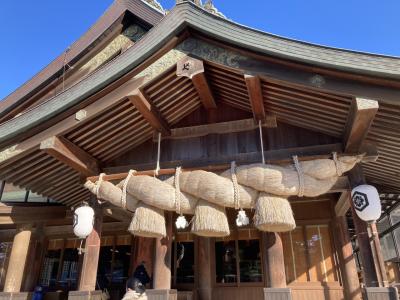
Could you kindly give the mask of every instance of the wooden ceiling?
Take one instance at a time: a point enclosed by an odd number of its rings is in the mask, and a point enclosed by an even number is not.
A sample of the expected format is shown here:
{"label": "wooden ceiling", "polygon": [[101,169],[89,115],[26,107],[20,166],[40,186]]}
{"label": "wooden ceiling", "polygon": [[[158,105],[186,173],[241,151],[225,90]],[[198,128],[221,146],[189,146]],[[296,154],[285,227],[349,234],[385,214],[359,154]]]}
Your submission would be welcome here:
{"label": "wooden ceiling", "polygon": [[[199,93],[199,83],[190,76],[177,76],[177,66],[168,69],[159,76],[143,86],[136,93],[113,100],[109,106],[57,136],[65,149],[63,153],[76,153],[75,164],[69,165],[42,146],[29,148],[30,150],[20,154],[17,160],[0,164],[0,178],[6,181],[54,199],[69,206],[73,206],[88,199],[91,193],[82,187],[82,175],[75,166],[85,163],[75,151],[75,147],[98,164],[98,168],[133,148],[152,138],[155,130],[160,126],[174,128],[179,121],[207,103],[205,97],[211,104],[215,99],[215,104],[223,103],[246,111],[253,112],[255,116],[266,114],[272,114],[281,122],[323,133],[332,136],[341,138],[345,136],[349,121],[349,116],[354,98],[350,95],[335,94],[319,89],[302,86],[265,77],[250,76],[254,83],[259,86],[259,90],[249,96],[249,80],[248,74],[206,61],[200,65],[204,72],[200,72],[207,80],[212,96]],[[400,191],[400,120],[399,107],[380,102],[380,107],[366,140],[376,144],[380,155],[378,161],[364,164],[365,172],[368,180],[379,185],[383,192]],[[256,107],[264,110],[256,112]]]}

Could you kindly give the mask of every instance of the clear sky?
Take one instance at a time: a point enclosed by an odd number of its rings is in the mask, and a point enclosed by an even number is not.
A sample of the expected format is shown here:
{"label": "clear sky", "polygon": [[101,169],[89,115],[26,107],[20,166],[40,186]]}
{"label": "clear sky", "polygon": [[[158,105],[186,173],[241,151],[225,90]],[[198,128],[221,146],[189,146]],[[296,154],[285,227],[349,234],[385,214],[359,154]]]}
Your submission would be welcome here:
{"label": "clear sky", "polygon": [[[242,24],[278,35],[330,46],[389,55],[400,56],[400,0],[279,0],[214,0],[215,6],[230,19]],[[24,0],[20,1],[0,1],[0,100],[30,78],[64,50],[90,27],[112,2],[112,0]],[[176,0],[161,0],[160,3],[166,8],[171,8]]]}

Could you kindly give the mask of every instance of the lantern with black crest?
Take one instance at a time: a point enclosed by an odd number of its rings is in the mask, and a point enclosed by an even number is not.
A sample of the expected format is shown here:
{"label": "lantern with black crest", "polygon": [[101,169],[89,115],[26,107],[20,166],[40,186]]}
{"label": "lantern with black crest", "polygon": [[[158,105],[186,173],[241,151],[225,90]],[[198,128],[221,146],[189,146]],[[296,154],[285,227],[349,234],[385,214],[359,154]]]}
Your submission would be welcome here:
{"label": "lantern with black crest", "polygon": [[377,190],[374,186],[363,184],[365,185],[360,185],[354,188],[351,193],[353,205],[355,210],[357,214],[360,219],[369,223],[372,223],[379,219],[381,215],[381,204],[379,195]]}

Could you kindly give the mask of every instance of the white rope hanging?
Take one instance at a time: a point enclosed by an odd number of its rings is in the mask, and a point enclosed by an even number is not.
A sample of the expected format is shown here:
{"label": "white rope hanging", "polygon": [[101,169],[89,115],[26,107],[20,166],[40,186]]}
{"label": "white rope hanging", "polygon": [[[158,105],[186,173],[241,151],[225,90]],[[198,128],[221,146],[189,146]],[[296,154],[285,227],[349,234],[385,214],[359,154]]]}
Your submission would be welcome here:
{"label": "white rope hanging", "polygon": [[299,186],[298,195],[299,197],[303,197],[304,195],[305,184],[304,179],[304,175],[299,162],[298,160],[298,156],[296,155],[294,156],[293,157],[294,165],[296,170],[298,174]]}
{"label": "white rope hanging", "polygon": [[342,168],[341,167],[339,160],[338,162],[337,153],[335,152],[332,153],[333,156],[333,160],[335,164],[336,168],[336,172],[338,176],[342,176],[343,172]]}
{"label": "white rope hanging", "polygon": [[236,174],[236,162],[232,160],[231,165],[231,170],[230,168],[231,174],[231,179],[233,184],[234,196],[234,201],[235,209],[239,210],[238,213],[236,220],[236,223],[239,227],[248,225],[249,223],[249,219],[246,214],[246,213],[240,206],[240,198],[239,187]]}
{"label": "white rope hanging", "polygon": [[126,202],[126,200],[127,186],[130,179],[136,172],[135,170],[130,170],[123,184],[122,191],[121,200],[121,204],[122,208],[127,209]]}
{"label": "white rope hanging", "polygon": [[96,183],[95,190],[95,194],[98,199],[99,197],[99,191],[101,184],[103,180],[103,178],[105,175],[105,173],[101,173],[99,176],[99,178],[97,182]]}
{"label": "white rope hanging", "polygon": [[157,151],[157,163],[155,173],[156,177],[159,173],[160,169],[160,160],[161,144],[161,132],[158,132],[158,136]]}
{"label": "white rope hanging", "polygon": [[264,149],[263,140],[263,136],[261,120],[259,120],[259,124],[258,122],[259,128],[260,143],[261,147],[262,163],[263,164],[265,164]]}
{"label": "white rope hanging", "polygon": [[177,229],[183,229],[188,228],[189,224],[184,216],[181,211],[180,200],[181,193],[180,189],[179,180],[181,172],[181,167],[177,167],[175,173],[174,181],[175,191],[175,205],[176,213],[179,215],[175,223]]}

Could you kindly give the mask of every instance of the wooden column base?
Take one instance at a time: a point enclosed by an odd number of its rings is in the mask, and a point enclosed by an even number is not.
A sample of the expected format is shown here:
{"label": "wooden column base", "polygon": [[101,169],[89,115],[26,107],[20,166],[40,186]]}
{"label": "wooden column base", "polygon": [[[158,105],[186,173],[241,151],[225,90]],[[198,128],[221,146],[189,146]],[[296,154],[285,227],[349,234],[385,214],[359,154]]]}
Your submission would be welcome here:
{"label": "wooden column base", "polygon": [[102,291],[98,290],[94,291],[70,291],[68,295],[68,300],[102,300]]}
{"label": "wooden column base", "polygon": [[151,290],[146,290],[147,299],[150,300],[177,300],[177,290],[169,289],[149,289]]}
{"label": "wooden column base", "polygon": [[290,288],[264,288],[264,299],[267,300],[290,300],[292,299],[291,290]]}
{"label": "wooden column base", "polygon": [[363,299],[368,300],[398,300],[399,296],[398,291],[396,287],[367,287],[363,289]]}
{"label": "wooden column base", "polygon": [[32,299],[33,292],[0,292],[0,300],[28,300]]}

